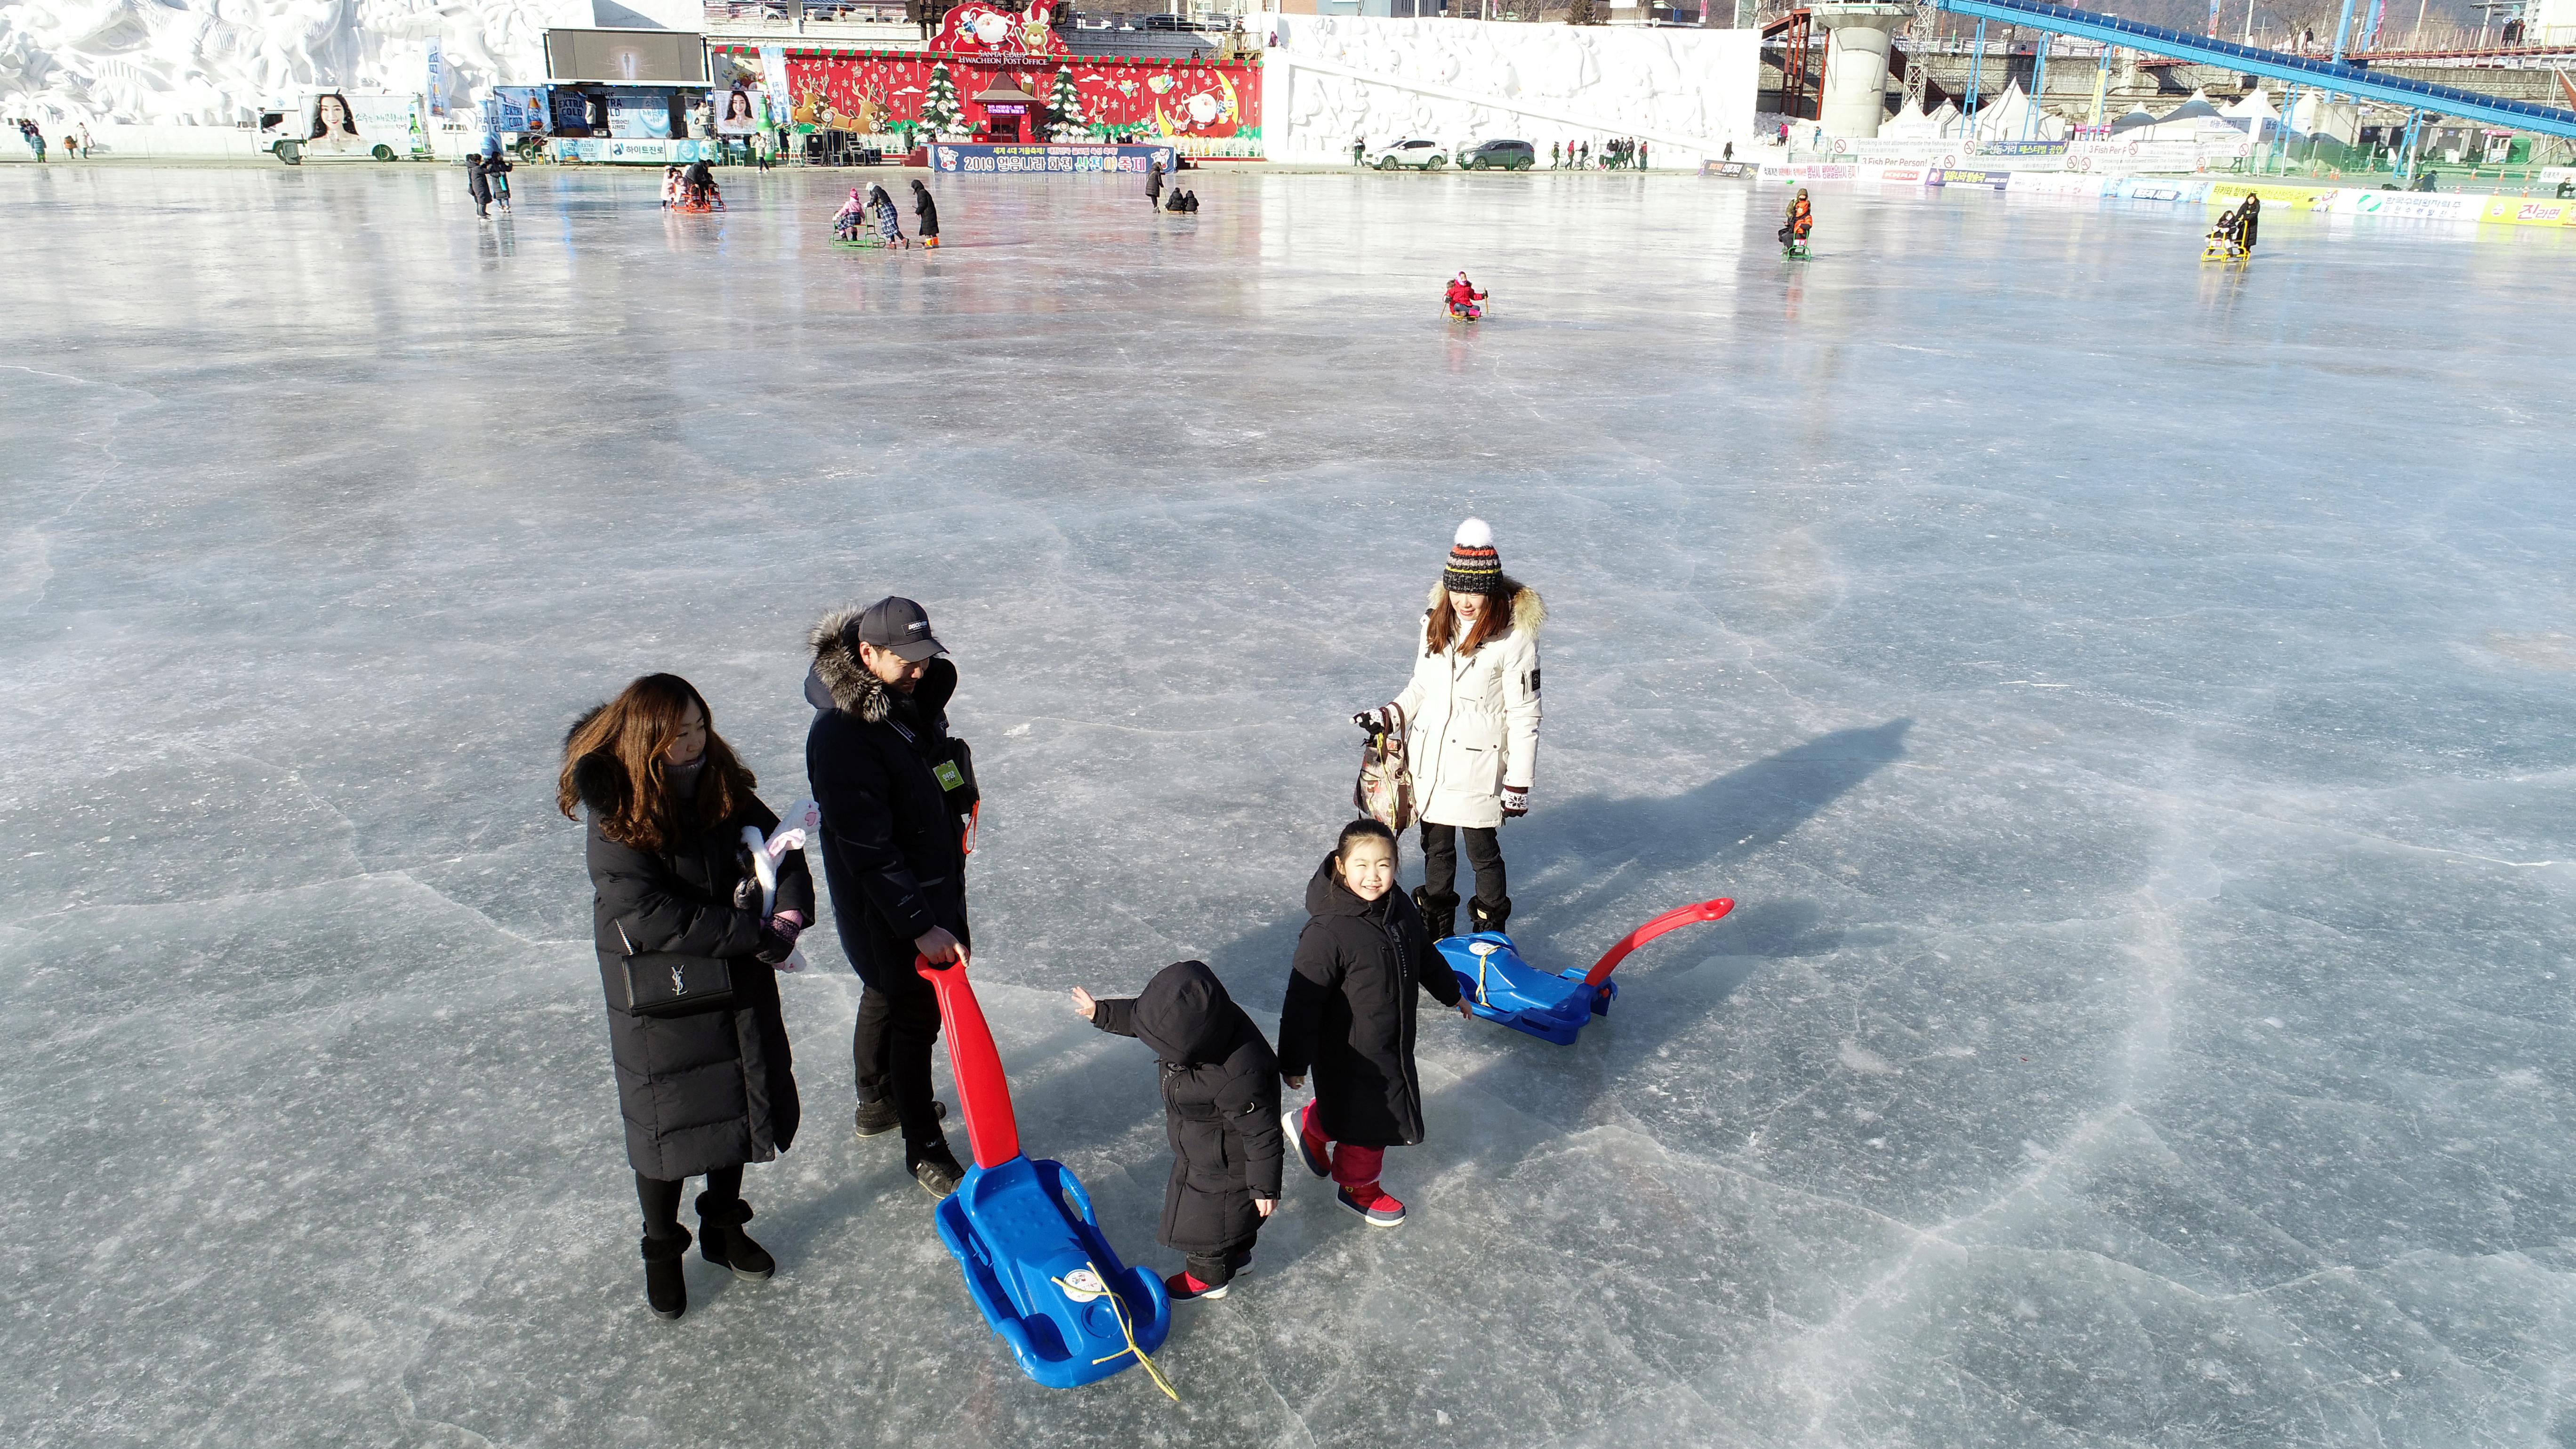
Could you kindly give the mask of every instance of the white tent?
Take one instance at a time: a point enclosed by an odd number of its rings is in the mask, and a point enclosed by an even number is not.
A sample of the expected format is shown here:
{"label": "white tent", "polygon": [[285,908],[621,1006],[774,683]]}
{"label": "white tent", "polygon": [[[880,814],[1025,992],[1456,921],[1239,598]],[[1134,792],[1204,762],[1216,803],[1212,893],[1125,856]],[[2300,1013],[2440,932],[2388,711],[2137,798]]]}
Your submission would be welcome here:
{"label": "white tent", "polygon": [[1977,113],[1972,132],[1975,139],[1987,141],[2064,140],[2067,128],[2062,119],[2039,110],[2015,81],[2008,84],[2004,93]]}
{"label": "white tent", "polygon": [[[1946,134],[1942,122],[1923,113],[1917,100],[1909,99],[1899,115],[1883,123],[1877,133],[1881,139],[1920,141],[1942,139]],[[1956,107],[1947,107],[1954,119]]]}
{"label": "white tent", "polygon": [[2360,107],[2354,102],[2335,100],[2318,91],[2303,91],[2293,103],[2286,125],[2293,135],[2303,138],[2328,138],[2348,146],[2357,144],[2360,124]]}
{"label": "white tent", "polygon": [[2194,140],[2206,130],[2224,126],[2225,118],[2202,90],[2196,89],[2184,103],[2146,127],[2114,131],[2124,140]]}
{"label": "white tent", "polygon": [[2279,115],[2265,88],[2258,85],[2236,103],[2223,109],[2220,114],[2232,124],[2245,131],[2249,139],[2260,142],[2269,139],[2278,127]]}

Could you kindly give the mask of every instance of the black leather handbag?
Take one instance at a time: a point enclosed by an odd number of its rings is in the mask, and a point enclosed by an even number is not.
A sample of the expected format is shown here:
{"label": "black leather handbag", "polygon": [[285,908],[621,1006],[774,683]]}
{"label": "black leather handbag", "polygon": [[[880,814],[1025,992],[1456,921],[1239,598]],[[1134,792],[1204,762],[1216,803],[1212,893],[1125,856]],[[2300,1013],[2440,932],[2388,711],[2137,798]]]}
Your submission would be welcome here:
{"label": "black leather handbag", "polygon": [[[695,957],[665,952],[630,953],[621,959],[624,997],[621,1008],[630,1015],[670,1017],[730,1007],[734,993],[731,963],[722,958]],[[632,947],[620,926],[621,940]]]}

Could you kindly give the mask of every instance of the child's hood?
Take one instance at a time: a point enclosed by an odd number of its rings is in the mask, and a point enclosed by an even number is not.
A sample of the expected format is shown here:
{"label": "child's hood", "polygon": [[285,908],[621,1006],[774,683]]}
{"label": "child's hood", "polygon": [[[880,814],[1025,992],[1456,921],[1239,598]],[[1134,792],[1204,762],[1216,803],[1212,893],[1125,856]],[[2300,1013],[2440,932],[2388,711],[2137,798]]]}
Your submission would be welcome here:
{"label": "child's hood", "polygon": [[1190,959],[1167,966],[1152,979],[1136,999],[1134,1019],[1136,1034],[1163,1061],[1184,1065],[1218,1062],[1231,1051],[1238,1034],[1240,1013],[1222,983],[1203,962]]}

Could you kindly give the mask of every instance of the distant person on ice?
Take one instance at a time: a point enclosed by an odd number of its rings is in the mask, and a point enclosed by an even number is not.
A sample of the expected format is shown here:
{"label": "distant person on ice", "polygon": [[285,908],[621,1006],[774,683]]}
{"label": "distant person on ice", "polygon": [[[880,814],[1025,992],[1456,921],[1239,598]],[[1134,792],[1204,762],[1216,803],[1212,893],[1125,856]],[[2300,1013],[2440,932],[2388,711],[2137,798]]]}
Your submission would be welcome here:
{"label": "distant person on ice", "polygon": [[939,246],[940,224],[936,205],[924,182],[915,177],[910,183],[913,194],[917,231],[925,249],[935,249]]}
{"label": "distant person on ice", "polygon": [[720,190],[715,181],[708,163],[702,159],[692,162],[685,174],[684,188],[690,205],[705,208],[719,208],[723,205]]}
{"label": "distant person on ice", "polygon": [[1450,316],[1464,320],[1475,320],[1481,317],[1479,303],[1490,295],[1474,288],[1463,269],[1446,287],[1445,298]]}
{"label": "distant person on ice", "polygon": [[867,206],[875,220],[881,238],[889,245],[899,249],[909,249],[909,242],[900,229],[899,214],[890,196],[881,185],[870,184]]}
{"label": "distant person on ice", "polygon": [[1812,209],[1807,190],[1801,187],[1795,194],[1788,207],[1784,225],[1778,236],[1785,248],[1806,243],[1812,229]]}
{"label": "distant person on ice", "polygon": [[478,218],[489,218],[488,207],[493,198],[489,178],[486,172],[486,159],[480,152],[467,154],[464,162],[469,196],[476,205]]}
{"label": "distant person on ice", "polygon": [[1423,1142],[1422,1096],[1415,1059],[1417,992],[1424,991],[1464,1013],[1461,990],[1416,909],[1396,885],[1397,840],[1387,826],[1371,818],[1351,821],[1307,886],[1308,923],[1298,941],[1281,1013],[1278,1058],[1283,1080],[1293,1089],[1313,1075],[1314,1100],[1282,1121],[1310,1171],[1337,1183],[1337,1201],[1375,1227],[1397,1227],[1407,1216],[1404,1203],[1385,1192],[1381,1181],[1385,1147]]}
{"label": "distant person on ice", "polygon": [[1149,202],[1149,208],[1159,209],[1161,197],[1164,187],[1164,178],[1163,167],[1159,161],[1150,162],[1146,186]]}
{"label": "distant person on ice", "polygon": [[1534,776],[1541,712],[1537,635],[1546,613],[1539,595],[1503,574],[1492,531],[1484,519],[1468,518],[1459,528],[1441,580],[1431,589],[1409,684],[1391,704],[1353,717],[1372,733],[1392,726],[1399,715],[1405,731],[1425,862],[1425,882],[1413,898],[1435,941],[1453,935],[1458,842],[1461,832],[1475,875],[1475,898],[1470,904],[1470,931],[1503,931],[1512,909],[1497,833],[1504,820],[1525,815]]}
{"label": "distant person on ice", "polygon": [[1257,1231],[1278,1205],[1284,1157],[1277,1058],[1258,1028],[1204,963],[1192,959],[1167,966],[1133,999],[1095,999],[1082,987],[1071,990],[1073,1009],[1103,1031],[1137,1038],[1154,1051],[1174,1159],[1157,1240],[1186,1255],[1186,1270],[1165,1280],[1173,1302],[1223,1298],[1233,1277],[1249,1268]]}
{"label": "distant person on ice", "polygon": [[[787,967],[798,935],[815,916],[813,883],[801,851],[788,851],[776,868],[776,896],[767,911],[745,845],[744,826],[774,832],[779,819],[753,792],[754,778],[715,731],[702,696],[678,675],[654,674],[634,680],[617,698],[580,716],[566,737],[556,803],[566,816],[587,812],[587,867],[594,891],[594,927],[627,1151],[643,1213],[647,1299],[656,1317],[677,1319],[687,1307],[682,1259],[692,1239],[677,1217],[686,1178],[703,1175],[707,1188],[696,1200],[701,1255],[744,1279],[770,1278],[775,1260],[741,1228],[754,1215],[740,1194],[745,1163],[771,1160],[789,1149],[799,1124],[799,1102],[773,968]],[[689,1000],[692,981],[707,1004]]]}
{"label": "distant person on ice", "polygon": [[846,201],[832,218],[836,238],[855,241],[867,220],[867,203],[859,189],[852,188]]}

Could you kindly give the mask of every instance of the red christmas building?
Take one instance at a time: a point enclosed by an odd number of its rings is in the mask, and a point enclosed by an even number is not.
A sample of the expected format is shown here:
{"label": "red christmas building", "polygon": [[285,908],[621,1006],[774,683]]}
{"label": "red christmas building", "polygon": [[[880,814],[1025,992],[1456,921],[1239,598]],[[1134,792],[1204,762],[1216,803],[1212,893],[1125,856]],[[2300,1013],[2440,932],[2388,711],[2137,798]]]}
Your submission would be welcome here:
{"label": "red christmas building", "polygon": [[1128,141],[1174,144],[1186,155],[1260,156],[1260,68],[1257,57],[1221,61],[1074,55],[1052,28],[1048,0],[1035,0],[1024,15],[1003,11],[979,0],[952,7],[926,52],[787,46],[785,79],[795,125],[867,135],[917,135],[934,65],[945,64],[959,100],[961,139],[1032,144],[1059,139],[1057,77],[1067,75],[1076,102],[1067,139],[1087,143]]}

